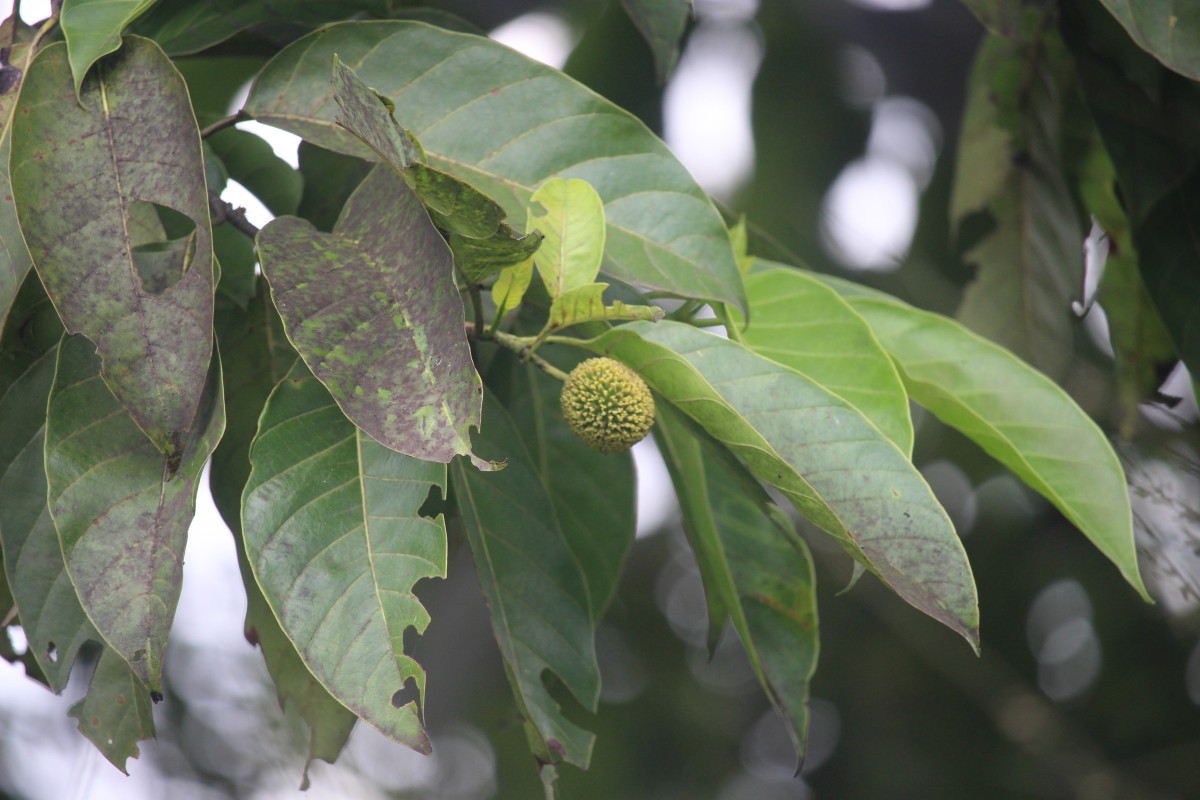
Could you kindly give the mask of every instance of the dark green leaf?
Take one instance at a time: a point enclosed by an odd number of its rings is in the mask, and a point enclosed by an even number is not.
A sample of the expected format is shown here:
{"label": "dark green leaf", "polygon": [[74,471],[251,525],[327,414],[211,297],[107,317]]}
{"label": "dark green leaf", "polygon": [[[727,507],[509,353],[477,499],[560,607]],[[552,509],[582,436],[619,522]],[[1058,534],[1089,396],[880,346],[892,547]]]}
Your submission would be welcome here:
{"label": "dark green leaf", "polygon": [[446,466],[405,456],[380,445],[348,421],[320,382],[299,363],[275,389],[260,419],[258,435],[250,451],[252,471],[243,496],[242,516],[247,556],[261,591],[309,670],[333,697],[383,734],[421,752],[429,752],[429,742],[421,724],[418,703],[424,702],[425,676],[420,666],[404,652],[403,639],[408,627],[423,632],[430,618],[412,591],[420,579],[446,575],[446,540],[443,519],[426,519],[417,513],[432,489],[445,490]]}
{"label": "dark green leaf", "polygon": [[537,731],[529,737],[536,757],[546,765],[562,760],[586,768],[595,736],[568,721],[542,681],[546,670],[556,674],[582,706],[594,711],[599,698],[600,676],[596,659],[587,586],[577,560],[565,538],[545,486],[510,416],[489,393],[485,401],[485,426],[472,440],[484,457],[509,460],[506,469],[487,473],[471,469],[460,459],[451,464],[455,500],[475,560],[477,576],[489,606],[493,628],[515,696],[526,720]]}
{"label": "dark green leaf", "polygon": [[477,283],[508,267],[517,265],[532,258],[544,238],[538,231],[526,234],[518,234],[508,223],[502,223],[496,233],[488,239],[476,239],[457,234],[450,234],[449,241],[456,266],[470,282]]}
{"label": "dark green leaf", "polygon": [[262,121],[285,128],[330,149],[359,155],[362,145],[333,123],[338,111],[325,83],[334,52],[366,83],[395,102],[397,120],[417,135],[432,164],[469,182],[503,204],[514,227],[524,227],[526,203],[541,181],[554,176],[582,178],[593,185],[605,201],[608,226],[605,272],[635,285],[744,305],[744,295],[726,229],[709,199],[663,144],[637,120],[560,73],[491,41],[408,22],[335,24],[294,43],[272,61],[257,80],[245,110]]}
{"label": "dark green leaf", "polygon": [[220,159],[229,177],[241,184],[259,199],[275,215],[294,214],[299,206],[303,188],[303,179],[299,173],[275,154],[270,145],[263,138],[251,133],[232,128],[218,132],[206,140]]}
{"label": "dark green leaf", "polygon": [[958,156],[952,214],[958,224],[969,213],[987,211],[996,226],[964,255],[979,268],[975,279],[964,295],[957,317],[976,331],[1016,352],[1054,378],[1062,376],[1071,361],[1076,320],[1070,308],[1082,285],[1084,224],[1063,175],[1065,132],[1064,106],[1073,87],[1062,46],[1053,32],[1044,32],[1034,41],[987,38],[973,68],[968,88],[968,102]]}
{"label": "dark green leaf", "polygon": [[908,398],[895,367],[869,327],[834,291],[808,275],[791,268],[773,268],[746,276],[746,287],[753,311],[752,323],[742,332],[743,342],[759,354],[804,374],[823,387],[849,401],[908,456],[912,453],[913,435]]}
{"label": "dark green leaf", "polygon": [[[252,79],[265,63],[265,58],[259,56],[231,55],[207,56],[174,59],[173,62],[185,79],[195,114],[200,125],[207,126],[228,116],[240,90]],[[153,9],[147,17],[154,15]]]}
{"label": "dark green leaf", "polygon": [[138,742],[156,736],[149,694],[124,661],[107,647],[101,654],[92,677],[87,694],[69,708],[68,714],[79,721],[78,728],[116,768],[127,774],[126,761],[139,755]]}
{"label": "dark green leaf", "polygon": [[963,0],[963,2],[979,20],[992,34],[1008,37],[1014,37],[1020,34],[1022,0]]}
{"label": "dark green leaf", "polygon": [[0,329],[2,329],[9,309],[31,264],[29,254],[21,234],[12,198],[9,176],[9,156],[11,147],[10,128],[10,119],[17,100],[21,77],[18,65],[23,68],[28,51],[28,45],[15,43],[9,51],[7,64],[14,65],[10,69],[16,70],[16,79],[5,85],[6,91],[0,93]]}
{"label": "dark green leaf", "polygon": [[[76,103],[63,44],[51,45],[37,55],[28,73],[13,126],[12,163],[13,193],[24,236],[38,271],[69,331],[86,334],[100,353],[105,382],[156,446],[177,464],[196,417],[211,357],[213,285],[212,241],[200,143],[184,83],[162,51],[146,40],[130,36],[120,53],[100,65],[83,84],[82,105]],[[160,216],[176,217],[191,233],[174,238],[185,242],[180,261],[172,264],[168,288],[156,293],[141,284],[137,274],[136,242],[128,231],[135,215],[157,208]]]}
{"label": "dark green leaf", "polygon": [[[805,754],[809,717],[809,684],[816,667],[819,646],[814,571],[811,556],[786,515],[772,504],[764,491],[727,452],[701,432],[706,446],[689,430],[694,426],[678,411],[668,406],[660,416],[657,437],[679,494],[687,531],[700,564],[707,597],[720,596],[717,610],[726,608],[764,691],[783,716],[801,762]],[[710,648],[724,626],[725,616],[713,617],[713,604],[710,598]]]}
{"label": "dark green leaf", "polygon": [[0,340],[0,539],[3,545],[5,574],[21,616],[30,652],[52,691],[61,692],[66,686],[78,650],[85,641],[100,639],[86,616],[65,571],[63,556],[46,501],[46,480],[44,458],[44,428],[46,405],[54,375],[57,347],[63,328],[37,277],[31,274],[25,281]]}
{"label": "dark green leaf", "polygon": [[658,81],[665,84],[679,57],[679,44],[692,11],[692,0],[622,0],[623,5],[636,26],[648,43],[653,53]]}
{"label": "dark green leaf", "polygon": [[637,371],[651,387],[744,460],[756,476],[781,490],[802,514],[836,538],[855,557],[909,603],[964,636],[976,648],[978,643],[978,609],[974,581],[963,548],[946,513],[909,459],[853,406],[795,371],[760,356],[734,342],[687,325],[666,321],[655,324],[633,321],[584,343],[591,351],[619,359]]}
{"label": "dark green leaf", "polygon": [[1138,44],[1169,68],[1194,80],[1200,80],[1200,8],[1191,0],[1101,0],[1105,7],[1116,17]]}
{"label": "dark green leaf", "polygon": [[77,94],[89,68],[101,57],[116,51],[121,45],[121,34],[126,26],[142,14],[153,4],[155,0],[63,0],[59,14],[59,20],[67,45],[71,70]]}
{"label": "dark green leaf", "polygon": [[166,458],[143,435],[101,379],[93,346],[81,336],[65,337],[58,349],[58,361],[46,417],[46,465],[49,504],[69,576],[85,610],[107,645],[126,661],[142,683],[157,692],[166,642],[180,589],[183,553],[201,471],[225,428],[219,364],[213,363],[195,426],[181,441],[181,462],[173,474]]}
{"label": "dark green leaf", "polygon": [[469,454],[468,428],[479,423],[482,387],[466,341],[464,311],[455,285],[450,251],[417,198],[398,174],[381,165],[355,190],[331,235],[296,217],[279,217],[260,232],[257,242],[263,269],[292,344],[353,422],[385,446],[418,458],[447,462],[456,454]]}
{"label": "dark green leaf", "polygon": [[373,167],[371,163],[318,147],[306,141],[301,141],[298,152],[299,170],[303,179],[303,193],[297,215],[308,220],[321,231],[332,231],[345,202]]}
{"label": "dark green leaf", "polygon": [[309,757],[334,762],[342,748],[357,717],[330,695],[303,663],[294,645],[286,636],[257,583],[245,554],[241,522],[241,497],[250,473],[249,447],[257,431],[258,418],[273,388],[287,373],[298,356],[287,341],[280,320],[271,303],[265,282],[261,282],[259,290],[244,311],[228,300],[218,299],[216,316],[219,345],[226,365],[225,384],[228,418],[226,432],[213,455],[210,480],[215,505],[234,534],[240,569],[247,595],[246,637],[260,646],[281,704],[296,709],[311,731]]}

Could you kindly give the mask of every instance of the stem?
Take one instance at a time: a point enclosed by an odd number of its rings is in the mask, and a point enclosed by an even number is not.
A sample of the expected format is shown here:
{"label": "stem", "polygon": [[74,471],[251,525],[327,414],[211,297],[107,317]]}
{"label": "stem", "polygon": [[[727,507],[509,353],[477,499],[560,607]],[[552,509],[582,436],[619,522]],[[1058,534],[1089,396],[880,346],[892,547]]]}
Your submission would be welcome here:
{"label": "stem", "polygon": [[743,345],[744,342],[741,331],[736,324],[734,324],[732,315],[729,310],[728,304],[722,303],[713,305],[713,310],[717,317],[724,326],[729,339]]}
{"label": "stem", "polygon": [[200,138],[205,139],[218,132],[234,125],[239,122],[249,119],[241,109],[234,114],[216,121],[200,130]]}
{"label": "stem", "polygon": [[481,294],[479,286],[474,284],[470,284],[468,291],[471,300],[474,323],[474,327],[476,331],[484,331],[486,328],[484,321]]}
{"label": "stem", "polygon": [[691,317],[704,305],[702,301],[691,299],[686,302],[668,316],[669,319],[677,321],[690,321]]}
{"label": "stem", "polygon": [[[536,354],[531,349],[535,339],[530,337],[521,337],[498,330],[494,333],[494,341],[513,351],[524,360],[531,362],[539,369],[561,381],[566,381],[567,374]],[[571,337],[554,337],[568,339]]]}
{"label": "stem", "polygon": [[212,221],[214,225],[226,222],[254,241],[260,229],[245,218],[245,208],[236,208],[219,196],[216,192],[209,190],[208,194],[210,210],[212,214]]}

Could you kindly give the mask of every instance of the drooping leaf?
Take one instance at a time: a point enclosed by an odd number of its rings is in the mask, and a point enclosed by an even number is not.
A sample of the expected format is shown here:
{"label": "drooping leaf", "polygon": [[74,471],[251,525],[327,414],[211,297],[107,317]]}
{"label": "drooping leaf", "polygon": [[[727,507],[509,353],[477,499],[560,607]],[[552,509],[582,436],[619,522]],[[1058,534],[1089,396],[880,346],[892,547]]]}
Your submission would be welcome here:
{"label": "drooping leaf", "polygon": [[502,223],[496,233],[488,239],[476,239],[457,234],[450,234],[449,241],[455,264],[469,282],[477,283],[498,272],[531,260],[544,239],[538,231],[519,235],[508,223]]}
{"label": "drooping leaf", "polygon": [[[7,57],[0,53],[0,329],[2,329],[10,307],[31,264],[29,254],[21,234],[13,203],[9,177],[10,121],[17,99],[28,49],[28,44],[18,43],[8,48]],[[15,16],[11,19],[18,23],[20,19]]]}
{"label": "drooping leaf", "polygon": [[210,136],[206,141],[220,159],[229,177],[235,180],[256,196],[275,215],[294,214],[298,208],[303,188],[303,180],[300,174],[287,163],[276,155],[270,145],[262,138],[246,131],[230,128]]}
{"label": "drooping leaf", "polygon": [[493,628],[516,700],[525,718],[534,755],[545,765],[562,760],[586,768],[595,736],[567,719],[543,683],[544,672],[553,672],[584,707],[595,711],[600,686],[589,607],[588,589],[579,564],[565,538],[552,503],[518,431],[503,407],[488,394],[485,400],[485,425],[472,441],[485,457],[509,460],[506,469],[488,473],[470,469],[460,458],[450,465],[454,496],[475,561],[477,575],[489,608]]}
{"label": "drooping leaf", "polygon": [[49,505],[70,580],[86,613],[109,647],[130,665],[138,679],[153,691],[158,691],[163,655],[180,588],[183,552],[194,511],[197,480],[225,427],[219,364],[211,368],[194,428],[181,439],[181,462],[173,473],[166,457],[148,441],[100,378],[98,359],[90,342],[79,336],[65,337],[58,348],[57,367],[47,407],[45,445]]}
{"label": "drooping leaf", "polygon": [[1138,571],[1132,531],[1132,521],[1124,473],[1111,445],[1095,423],[1052,381],[1005,350],[968,331],[953,320],[908,306],[878,293],[865,293],[844,282],[835,282],[835,288],[844,289],[851,306],[867,320],[896,363],[910,395],[948,425],[962,432],[1049,500],[1109,558],[1138,592],[1149,599]]}
{"label": "drooping leaf", "polygon": [[604,283],[592,283],[571,288],[553,300],[544,332],[548,334],[566,327],[586,322],[628,320],[644,320],[657,322],[663,318],[665,312],[659,307],[640,305],[628,305],[619,300],[605,306],[602,295],[610,284]]}
{"label": "drooping leaf", "polygon": [[947,515],[909,459],[854,407],[801,374],[758,355],[740,344],[687,325],[666,321],[655,324],[633,321],[583,343],[591,351],[619,359],[635,369],[654,390],[740,457],[758,477],[781,490],[803,515],[832,535],[852,554],[910,604],[950,627],[977,647],[978,608],[975,586],[966,555]]}
{"label": "drooping leaf", "polygon": [[381,165],[354,191],[331,235],[322,233],[305,220],[293,217],[277,217],[258,234],[258,248],[262,266],[292,344],[352,421],[385,446],[414,457],[443,462],[469,451],[468,428],[479,423],[481,383],[473,365],[465,334],[463,306],[456,289],[450,252],[417,197],[397,173]]}
{"label": "drooping leaf", "polygon": [[[90,73],[82,88],[82,106],[76,102],[63,44],[52,44],[37,54],[26,78],[12,130],[12,190],[21,227],[35,265],[69,332],[87,335],[101,355],[104,381],[153,443],[177,465],[196,417],[209,365],[212,342],[213,265],[211,233],[200,143],[184,83],[164,54],[149,40],[128,36],[124,49]],[[134,215],[152,209],[191,230],[174,238],[180,245],[158,293],[145,286],[139,276],[138,245],[128,231]]]}
{"label": "drooping leaf", "polygon": [[649,44],[654,56],[656,72],[659,83],[665,83],[679,58],[679,44],[692,11],[692,0],[622,0],[623,5],[635,25]]}
{"label": "drooping leaf", "polygon": [[226,432],[213,455],[210,479],[214,503],[234,535],[247,601],[245,628],[246,638],[260,647],[282,706],[294,707],[310,729],[309,760],[320,758],[333,763],[341,751],[357,718],[325,689],[304,664],[295,647],[287,637],[258,586],[246,555],[241,523],[241,497],[250,473],[249,449],[257,430],[259,416],[277,382],[283,379],[298,357],[286,339],[281,322],[270,301],[266,284],[260,279],[259,290],[244,311],[228,299],[218,298],[216,317],[218,341],[226,365],[225,384],[228,419]]}
{"label": "drooping leaf", "polygon": [[390,738],[426,754],[430,744],[421,723],[418,703],[424,703],[425,675],[419,664],[404,652],[403,639],[408,627],[422,633],[430,619],[412,589],[421,578],[445,577],[446,541],[444,520],[424,518],[417,513],[432,489],[445,490],[446,466],[409,457],[382,446],[348,421],[325,388],[299,362],[269,396],[250,455],[252,470],[241,501],[246,553],[261,591],[309,670],[334,698]]}
{"label": "drooping leaf", "polygon": [[743,342],[757,353],[804,374],[820,385],[849,401],[906,455],[912,455],[913,431],[907,395],[895,367],[869,327],[832,289],[796,269],[771,268],[746,276],[746,287],[753,311],[752,321],[742,332]]}
{"label": "drooping leaf", "polygon": [[1083,262],[1082,242],[1086,231],[1063,175],[1066,111],[1073,86],[1065,50],[1053,30],[1042,30],[1035,40],[987,37],[976,60],[968,86],[968,101],[958,156],[952,214],[957,225],[969,213],[988,212],[995,226],[963,256],[979,268],[975,279],[965,292],[957,317],[974,330],[1012,350],[1054,378],[1062,376],[1070,362],[1076,321],[1070,307],[1082,284]]}
{"label": "drooping leaf", "polygon": [[3,546],[5,576],[19,610],[30,652],[52,691],[61,692],[66,686],[78,650],[86,640],[100,640],[81,607],[65,571],[62,552],[47,506],[44,455],[44,429],[46,405],[54,375],[57,347],[63,328],[36,275],[29,275],[19,293],[0,340],[0,540]]}
{"label": "drooping leaf", "polygon": [[706,195],[660,141],[634,118],[558,72],[488,40],[409,22],[377,22],[331,25],[287,47],[263,70],[244,109],[259,120],[290,130],[326,148],[359,155],[362,144],[334,124],[339,109],[323,86],[334,52],[367,84],[393,101],[398,122],[416,134],[432,165],[458,176],[503,204],[513,227],[524,227],[526,204],[538,185],[553,176],[587,180],[604,199],[607,221],[606,273],[636,285],[744,305],[744,296],[725,227]]}
{"label": "drooping leaf", "polygon": [[1137,43],[1167,67],[1194,80],[1200,80],[1200,8],[1188,0],[1100,0],[1103,4],[1124,27]]}
{"label": "drooping leaf", "polygon": [[[773,505],[759,484],[722,448],[701,432],[705,445],[696,437],[692,424],[677,410],[667,405],[658,420],[657,437],[680,498],[686,529],[699,563],[707,597],[718,596],[717,613],[726,608],[764,691],[784,718],[801,763],[805,755],[809,717],[809,683],[815,671],[819,647],[814,572],[811,556],[786,515]],[[710,598],[710,647],[716,644],[712,635],[724,627],[725,615],[713,619],[714,605]]]}
{"label": "drooping leaf", "polygon": [[540,230],[544,236],[543,246],[534,255],[534,262],[552,300],[556,299],[570,291],[593,283],[599,272],[604,255],[605,233],[604,203],[587,181],[576,179],[553,179],[543,183],[530,199],[527,231]]}
{"label": "drooping leaf", "polygon": [[78,730],[92,742],[110,763],[127,775],[126,761],[139,755],[138,741],[155,738],[155,731],[149,694],[122,658],[106,647],[102,652],[91,679],[87,694],[68,709],[68,715],[78,720]]}
{"label": "drooping leaf", "polygon": [[527,447],[533,465],[544,484],[565,539],[580,566],[587,585],[593,623],[598,622],[616,592],[625,558],[633,541],[636,528],[636,489],[633,459],[629,453],[606,455],[589,448],[570,430],[562,416],[560,400],[562,383],[527,362],[521,363],[509,353],[498,354],[489,374],[489,386],[503,384],[505,391],[498,395]]}
{"label": "drooping leaf", "polygon": [[58,18],[66,41],[75,90],[78,94],[86,73],[100,57],[116,51],[121,45],[121,34],[128,25],[153,5],[155,0],[63,0]]}
{"label": "drooping leaf", "polygon": [[371,163],[316,146],[303,140],[298,149],[299,170],[303,179],[303,191],[297,215],[308,220],[321,231],[332,231],[345,202],[373,167]]}

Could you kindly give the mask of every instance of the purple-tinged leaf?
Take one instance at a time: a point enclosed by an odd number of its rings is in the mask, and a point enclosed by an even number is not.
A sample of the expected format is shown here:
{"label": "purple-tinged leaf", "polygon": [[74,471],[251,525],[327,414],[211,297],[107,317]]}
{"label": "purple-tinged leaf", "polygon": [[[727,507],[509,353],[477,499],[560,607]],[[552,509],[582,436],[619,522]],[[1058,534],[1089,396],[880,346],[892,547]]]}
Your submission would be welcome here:
{"label": "purple-tinged leaf", "polygon": [[79,721],[78,728],[115,767],[127,774],[126,761],[139,755],[138,741],[153,738],[155,733],[149,692],[138,680],[124,661],[107,647],[102,653],[92,676],[87,695],[69,708],[68,714]]}

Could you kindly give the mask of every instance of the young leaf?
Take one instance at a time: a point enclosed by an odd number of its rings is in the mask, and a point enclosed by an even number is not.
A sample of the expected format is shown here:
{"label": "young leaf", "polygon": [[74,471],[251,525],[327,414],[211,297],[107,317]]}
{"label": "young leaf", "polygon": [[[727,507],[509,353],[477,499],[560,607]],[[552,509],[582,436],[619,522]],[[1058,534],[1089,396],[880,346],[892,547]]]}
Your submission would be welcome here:
{"label": "young leaf", "polygon": [[660,321],[664,315],[663,309],[653,306],[635,305],[631,306],[617,300],[605,307],[602,295],[610,284],[604,283],[593,283],[571,288],[553,300],[545,330],[548,334],[566,327],[591,321],[634,320]]}
{"label": "young leaf", "polygon": [[88,70],[100,57],[116,51],[121,45],[121,32],[134,20],[154,4],[154,0],[62,0],[59,20],[66,42],[70,66],[76,93],[80,95],[80,87]]}
{"label": "young leaf", "polygon": [[430,748],[417,705],[424,703],[425,675],[419,664],[403,651],[403,638],[408,627],[422,633],[430,619],[412,589],[421,578],[445,577],[446,539],[443,518],[429,519],[417,513],[432,489],[445,490],[446,466],[405,456],[381,445],[347,420],[323,385],[298,362],[272,393],[259,422],[258,435],[250,451],[252,470],[241,501],[245,550],[259,588],[308,669],[334,698],[388,737],[426,754]]}
{"label": "young leaf", "polygon": [[354,191],[331,235],[296,217],[277,217],[257,236],[260,260],[289,337],[303,359],[353,422],[385,446],[416,458],[447,462],[456,454],[469,454],[468,428],[479,423],[481,383],[473,365],[465,334],[463,306],[456,289],[450,252],[417,198],[398,174],[381,165]]}
{"label": "young leaf", "polygon": [[969,437],[1045,497],[1073,523],[1119,568],[1123,576],[1145,599],[1149,599],[1138,570],[1132,530],[1132,519],[1124,472],[1106,437],[1089,417],[1056,384],[1003,349],[970,332],[952,320],[874,295],[847,296],[852,307],[870,324],[894,360],[913,399],[933,412],[939,419]]}
{"label": "young leaf", "polygon": [[[212,239],[199,138],[183,81],[161,50],[149,40],[129,36],[121,52],[100,65],[84,82],[81,105],[76,101],[63,44],[52,44],[37,54],[27,74],[13,123],[11,164],[13,196],[24,237],[43,283],[70,332],[87,335],[100,354],[105,383],[153,443],[177,465],[196,418],[211,358],[213,299]],[[143,274],[141,246],[154,243],[135,239],[130,232],[136,215],[156,212],[189,230],[180,234],[171,259],[158,258],[159,275]]]}
{"label": "young leaf", "polygon": [[139,755],[138,741],[155,738],[155,731],[149,694],[125,662],[110,649],[105,648],[102,652],[91,679],[87,694],[68,709],[68,715],[78,720],[78,730],[92,742],[105,758],[122,772],[127,774],[126,761]]}
{"label": "young leaf", "polygon": [[461,459],[450,464],[455,500],[475,560],[477,575],[489,606],[493,628],[517,702],[533,731],[529,737],[535,756],[546,765],[562,760],[586,769],[595,737],[566,718],[542,681],[545,671],[554,672],[583,706],[594,712],[599,697],[600,677],[595,652],[588,591],[579,564],[566,541],[547,491],[507,411],[488,394],[485,400],[485,426],[472,440],[486,458],[508,458],[508,467],[490,474],[467,468]]}
{"label": "young leaf", "polygon": [[809,683],[815,671],[819,647],[814,571],[811,556],[786,515],[772,505],[765,492],[726,451],[700,431],[698,439],[692,422],[668,404],[660,413],[656,435],[679,496],[686,529],[700,565],[710,609],[710,648],[724,627],[726,609],[764,691],[783,716],[801,763],[805,755],[809,716]]}
{"label": "young leaf", "polygon": [[331,25],[292,44],[271,61],[257,79],[244,110],[253,116],[334,150],[359,155],[363,145],[333,123],[339,110],[325,87],[334,52],[367,84],[393,100],[396,120],[415,133],[432,164],[463,179],[503,204],[514,227],[525,226],[525,208],[536,187],[552,176],[587,180],[604,199],[607,223],[605,273],[635,285],[744,306],[744,295],[724,224],[712,204],[685,169],[640,121],[558,72],[489,40],[410,22],[373,22]]}
{"label": "young leaf", "polygon": [[915,467],[899,449],[850,404],[799,373],[760,356],[737,343],[687,325],[666,321],[657,324],[635,322],[620,326],[582,344],[594,352],[619,359],[638,371],[651,387],[744,460],[756,476],[781,490],[803,515],[835,537],[853,555],[910,604],[964,636],[976,648],[978,643],[978,606],[974,582],[964,550],[946,514]]}
{"label": "young leaf", "polygon": [[1103,4],[1125,28],[1130,36],[1144,49],[1169,68],[1194,80],[1200,81],[1200,17],[1195,6],[1186,0],[1169,0],[1165,4],[1159,0],[1100,0]]}
{"label": "young leaf", "polygon": [[759,354],[804,374],[825,388],[849,401],[907,455],[912,453],[913,433],[908,397],[895,367],[869,327],[834,291],[810,276],[792,268],[773,268],[746,276],[746,288],[754,316],[742,333],[744,343]]}
{"label": "young leaf", "polygon": [[52,691],[60,692],[66,687],[79,647],[89,640],[101,640],[85,615],[65,570],[63,556],[48,508],[44,452],[44,430],[46,403],[51,387],[62,326],[37,277],[30,274],[19,293],[0,340],[0,540],[3,550],[5,575],[20,614],[31,655]]}
{"label": "young leaf", "polygon": [[553,301],[571,290],[592,284],[599,272],[604,254],[605,232],[605,211],[602,199],[587,182],[579,179],[551,179],[542,184],[529,200],[528,231],[540,230],[545,237],[542,246],[534,256],[534,263]]}
{"label": "young leaf", "polygon": [[531,259],[542,243],[543,235],[536,231],[526,234],[518,234],[508,223],[502,223],[496,233],[490,239],[476,239],[453,233],[448,237],[455,264],[469,282],[477,284],[491,275],[526,262],[532,263]]}
{"label": "young leaf", "polygon": [[649,45],[654,56],[657,77],[660,84],[665,83],[679,58],[679,44],[692,11],[692,0],[621,0],[630,17]]}
{"label": "young leaf", "polygon": [[182,460],[173,475],[166,458],[143,435],[100,378],[98,359],[91,344],[81,336],[65,337],[58,348],[57,366],[47,408],[45,446],[49,505],[69,577],[88,616],[108,646],[131,666],[139,681],[157,692],[166,642],[179,593],[187,531],[194,514],[196,487],[203,467],[225,429],[219,364],[213,364],[195,426],[182,441]]}
{"label": "young leaf", "polygon": [[534,269],[533,261],[531,257],[521,263],[506,268],[501,271],[492,287],[492,298],[497,310],[497,319],[501,318],[507,311],[517,307],[521,302],[531,282]]}

